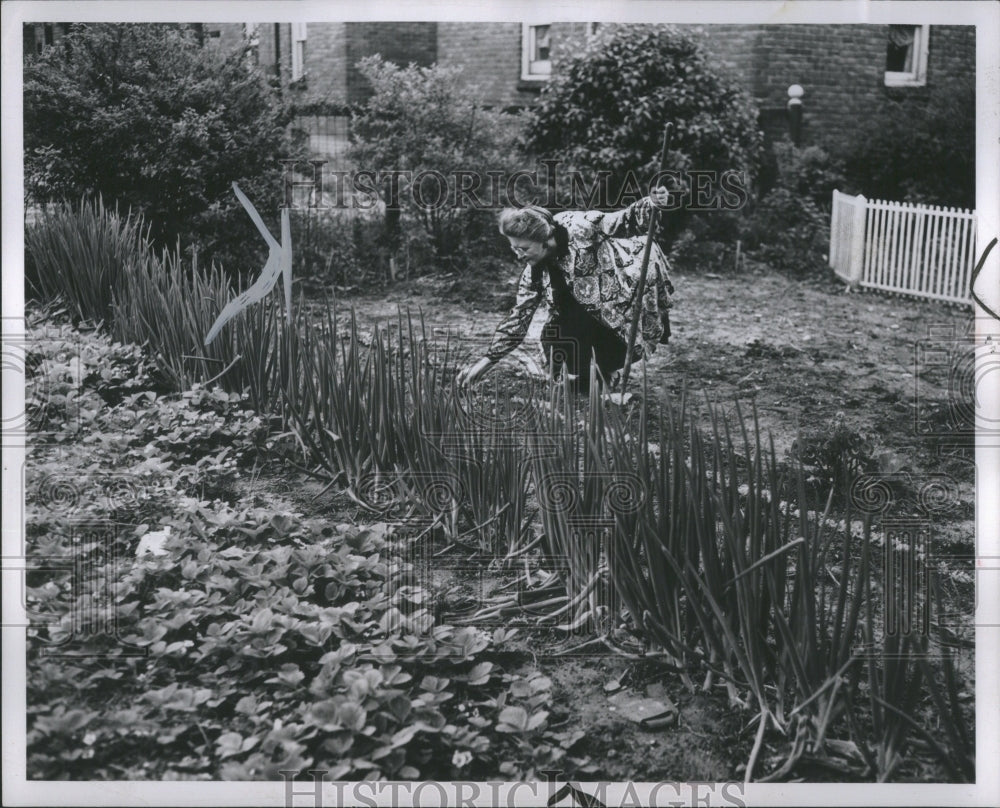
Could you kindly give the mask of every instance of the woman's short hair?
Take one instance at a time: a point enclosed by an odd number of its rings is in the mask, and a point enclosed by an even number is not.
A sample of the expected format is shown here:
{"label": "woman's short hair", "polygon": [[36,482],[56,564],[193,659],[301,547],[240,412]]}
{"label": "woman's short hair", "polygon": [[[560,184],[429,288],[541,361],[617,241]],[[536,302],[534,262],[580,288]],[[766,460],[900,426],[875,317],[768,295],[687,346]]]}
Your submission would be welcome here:
{"label": "woman's short hair", "polygon": [[552,214],[546,209],[538,206],[530,206],[522,208],[506,208],[501,211],[499,218],[499,230],[504,236],[525,239],[542,243],[546,242],[553,234],[555,225]]}

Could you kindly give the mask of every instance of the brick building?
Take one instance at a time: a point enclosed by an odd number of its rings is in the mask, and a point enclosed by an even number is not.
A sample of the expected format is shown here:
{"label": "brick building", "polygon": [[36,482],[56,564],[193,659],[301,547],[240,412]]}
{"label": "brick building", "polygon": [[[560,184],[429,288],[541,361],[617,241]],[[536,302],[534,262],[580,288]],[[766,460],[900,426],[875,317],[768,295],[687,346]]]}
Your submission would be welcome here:
{"label": "brick building", "polygon": [[[806,143],[821,143],[833,149],[846,142],[859,122],[877,116],[888,99],[910,96],[932,103],[957,87],[975,87],[975,27],[967,26],[805,24],[801,25],[722,25],[680,26],[699,34],[709,54],[753,95],[761,111],[761,124],[769,138],[788,132],[789,87],[801,86],[802,140]],[[518,109],[533,104],[561,56],[581,49],[601,23],[553,23],[549,25],[458,22],[400,23],[327,23],[256,26],[259,64],[278,71],[302,100],[318,101],[332,109],[363,103],[370,91],[356,69],[358,59],[376,52],[397,63],[457,65],[486,105]],[[244,34],[238,25],[219,25],[223,42]],[[274,69],[277,46],[279,67]],[[323,122],[315,118],[310,129]]]}
{"label": "brick building", "polygon": [[715,25],[700,27],[707,50],[751,92],[759,106],[765,131],[782,126],[789,99],[788,88],[796,84],[802,87],[803,139],[805,143],[822,143],[835,149],[850,136],[859,122],[877,117],[888,99],[912,97],[933,103],[943,94],[975,86],[975,28],[971,26],[809,25]]}
{"label": "brick building", "polygon": [[25,58],[39,54],[44,48],[52,45],[65,34],[69,27],[67,23],[38,23],[36,24],[24,24],[23,29],[23,53]]}
{"label": "brick building", "polygon": [[[258,65],[277,77],[303,110],[298,126],[310,134],[313,151],[335,159],[347,141],[347,111],[367,98],[370,90],[357,68],[358,60],[373,53],[400,64],[461,66],[465,78],[486,105],[520,109],[534,103],[561,56],[581,49],[602,24],[577,22],[542,24],[442,22],[337,22],[253,24],[198,24],[197,34],[206,44],[230,49],[246,39],[254,44]],[[909,96],[933,103],[958,87],[975,87],[975,27],[969,26],[799,24],[795,25],[719,25],[681,26],[700,35],[709,54],[753,95],[761,112],[760,124],[770,138],[789,131],[788,90],[794,84],[802,88],[802,142],[821,143],[834,150],[847,141],[858,123],[876,117],[888,99]],[[66,24],[26,24],[24,38],[26,55],[58,40]]]}

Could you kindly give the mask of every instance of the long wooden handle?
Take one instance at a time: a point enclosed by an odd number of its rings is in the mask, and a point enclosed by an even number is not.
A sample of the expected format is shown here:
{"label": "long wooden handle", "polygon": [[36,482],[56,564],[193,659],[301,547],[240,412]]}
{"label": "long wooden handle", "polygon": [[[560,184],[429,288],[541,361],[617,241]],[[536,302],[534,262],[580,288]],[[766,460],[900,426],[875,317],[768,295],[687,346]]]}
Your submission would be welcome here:
{"label": "long wooden handle", "polygon": [[[631,325],[622,379],[622,392],[626,392],[632,362],[632,358],[643,308],[643,298],[650,256],[660,209],[653,205],[650,216],[648,232],[644,250],[638,283],[636,290],[636,310]],[[669,121],[665,126],[659,167],[662,172],[666,163],[672,125]]]}

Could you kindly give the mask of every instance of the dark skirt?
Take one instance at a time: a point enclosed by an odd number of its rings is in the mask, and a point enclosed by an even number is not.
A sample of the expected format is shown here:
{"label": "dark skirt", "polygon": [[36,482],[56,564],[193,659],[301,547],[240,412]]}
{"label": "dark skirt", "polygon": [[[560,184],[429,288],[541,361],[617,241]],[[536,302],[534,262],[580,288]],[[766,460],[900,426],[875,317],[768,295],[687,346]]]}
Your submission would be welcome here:
{"label": "dark skirt", "polygon": [[574,385],[581,391],[589,389],[591,364],[594,360],[605,381],[609,380],[612,374],[624,366],[627,349],[627,345],[616,332],[591,314],[574,298],[569,301],[563,301],[557,313],[544,325],[541,337],[542,348],[549,360],[550,373],[554,379],[558,379],[561,369],[579,378]]}

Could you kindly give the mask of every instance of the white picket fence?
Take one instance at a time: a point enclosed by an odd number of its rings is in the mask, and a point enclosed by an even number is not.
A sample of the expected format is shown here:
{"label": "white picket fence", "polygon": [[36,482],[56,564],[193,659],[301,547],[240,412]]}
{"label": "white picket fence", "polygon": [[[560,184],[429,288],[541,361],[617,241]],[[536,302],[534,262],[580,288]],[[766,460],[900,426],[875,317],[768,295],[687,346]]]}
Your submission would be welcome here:
{"label": "white picket fence", "polygon": [[867,199],[861,195],[853,196],[833,190],[829,264],[841,279],[853,285],[957,303],[971,303],[970,281],[975,259],[976,212],[963,209],[918,205]]}

